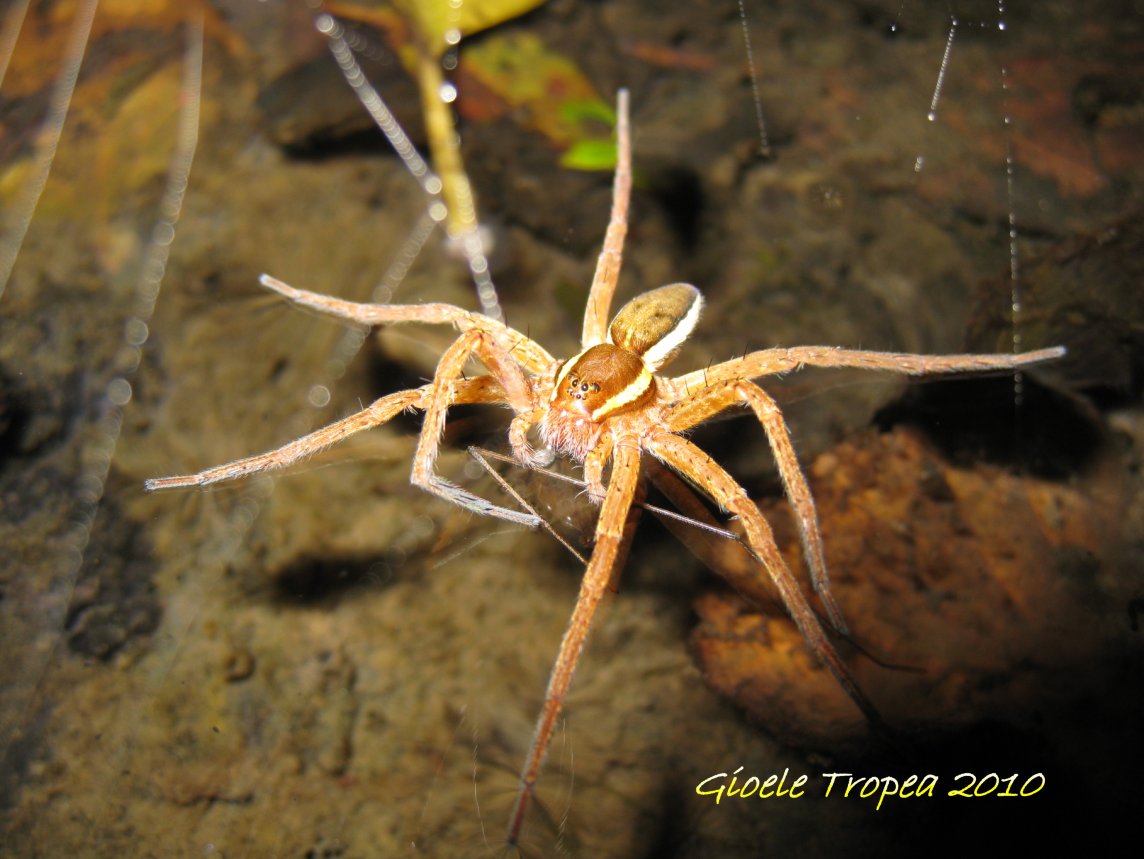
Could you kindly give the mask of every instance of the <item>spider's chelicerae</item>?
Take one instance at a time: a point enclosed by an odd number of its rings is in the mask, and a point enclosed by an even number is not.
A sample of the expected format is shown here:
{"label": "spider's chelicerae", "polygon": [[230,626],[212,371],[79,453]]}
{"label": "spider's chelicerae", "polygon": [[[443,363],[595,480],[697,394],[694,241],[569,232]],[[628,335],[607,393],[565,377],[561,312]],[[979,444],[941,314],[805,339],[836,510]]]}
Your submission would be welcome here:
{"label": "spider's chelicerae", "polygon": [[[702,296],[695,287],[680,282],[647,292],[630,301],[607,323],[620,269],[631,183],[627,93],[620,91],[617,110],[617,159],[611,217],[587,302],[580,354],[560,362],[527,336],[494,319],[447,304],[393,305],[359,304],[297,289],[264,274],[262,283],[296,303],[366,325],[407,322],[454,325],[461,334],[440,359],[431,383],[384,396],[363,410],[271,452],[189,475],[148,480],[147,490],[206,485],[288,465],[364,429],[382,424],[406,409],[421,409],[425,414],[413,463],[412,483],[473,511],[529,526],[539,524],[536,516],[492,504],[434,473],[447,411],[452,404],[508,404],[516,413],[508,431],[513,454],[520,463],[534,466],[545,459],[528,441],[533,426],[546,447],[582,462],[590,497],[602,504],[595,532],[595,546],[548,682],[546,697],[524,765],[507,835],[510,845],[518,842],[524,816],[596,609],[611,580],[625,540],[625,523],[637,492],[644,452],[672,468],[741,522],[749,548],[760,559],[808,645],[867,716],[877,723],[877,714],[857,686],[778,549],[770,527],[744,489],[720,466],[682,433],[727,409],[746,406],[755,414],[767,436],[796,516],[813,586],[834,629],[845,631],[841,614],[830,593],[815,506],[779,407],[753,379],[809,366],[866,368],[914,375],[1012,369],[1063,356],[1061,347],[1018,354],[930,356],[821,347],[769,348],[677,377],[657,375],[692,331],[700,315]],[[462,369],[473,356],[489,370],[487,375],[465,379]]]}

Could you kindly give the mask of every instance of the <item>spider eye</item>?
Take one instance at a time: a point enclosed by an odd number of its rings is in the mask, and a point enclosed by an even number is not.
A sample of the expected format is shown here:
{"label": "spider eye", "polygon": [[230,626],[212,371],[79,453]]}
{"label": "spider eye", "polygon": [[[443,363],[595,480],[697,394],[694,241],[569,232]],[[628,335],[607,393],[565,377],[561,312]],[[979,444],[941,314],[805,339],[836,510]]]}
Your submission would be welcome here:
{"label": "spider eye", "polygon": [[582,381],[580,377],[576,375],[570,375],[568,378],[568,393],[573,399],[580,400],[584,399],[587,392],[590,386],[588,382]]}

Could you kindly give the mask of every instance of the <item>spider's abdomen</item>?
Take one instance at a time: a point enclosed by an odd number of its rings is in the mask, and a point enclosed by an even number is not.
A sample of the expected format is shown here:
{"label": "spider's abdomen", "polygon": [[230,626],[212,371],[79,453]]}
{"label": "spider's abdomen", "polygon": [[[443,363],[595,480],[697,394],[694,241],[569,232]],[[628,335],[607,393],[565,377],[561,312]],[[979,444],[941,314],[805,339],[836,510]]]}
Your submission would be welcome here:
{"label": "spider's abdomen", "polygon": [[617,314],[609,329],[608,341],[640,356],[647,367],[653,372],[671,360],[694,328],[703,305],[702,295],[694,286],[684,283],[676,283],[646,292],[629,301]]}
{"label": "spider's abdomen", "polygon": [[541,423],[540,430],[546,444],[580,459],[584,458],[599,437],[601,423],[609,417],[647,405],[655,396],[655,380],[638,354],[614,345],[605,343],[591,347],[564,364],[558,373],[549,404],[548,413]]}

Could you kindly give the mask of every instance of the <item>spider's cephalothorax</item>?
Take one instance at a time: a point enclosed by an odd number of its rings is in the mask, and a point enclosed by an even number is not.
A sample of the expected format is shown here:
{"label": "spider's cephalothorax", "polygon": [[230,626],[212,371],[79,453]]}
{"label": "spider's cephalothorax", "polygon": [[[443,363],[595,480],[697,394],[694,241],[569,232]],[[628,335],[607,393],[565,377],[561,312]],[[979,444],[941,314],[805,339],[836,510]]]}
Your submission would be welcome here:
{"label": "spider's cephalothorax", "polygon": [[[523,768],[506,840],[515,844],[596,608],[613,578],[630,531],[624,527],[638,490],[643,453],[651,454],[739,520],[751,552],[759,560],[810,648],[875,725],[878,713],[861,693],[777,547],[768,523],[735,479],[682,433],[730,408],[750,408],[766,433],[797,522],[812,585],[833,628],[845,631],[842,615],[830,593],[815,506],[778,405],[753,379],[809,366],[862,368],[914,375],[1012,369],[1063,356],[1060,346],[1021,354],[929,356],[812,346],[761,350],[674,378],[654,375],[674,355],[698,321],[703,299],[694,287],[678,283],[644,293],[623,307],[608,327],[608,314],[619,275],[631,182],[627,94],[621,90],[617,107],[617,158],[612,213],[588,299],[579,354],[562,364],[527,336],[494,319],[447,304],[397,305],[359,304],[300,290],[264,274],[262,283],[298,304],[368,325],[409,322],[455,325],[461,335],[443,354],[430,384],[385,395],[363,410],[268,453],[187,475],[146,481],[148,490],[204,485],[291,464],[358,431],[382,424],[403,410],[425,410],[411,476],[413,484],[472,511],[535,527],[539,517],[494,504],[440,477],[434,469],[448,408],[454,404],[507,403],[516,413],[508,432],[515,456],[528,466],[542,460],[527,441],[534,426],[548,445],[583,462],[590,497],[602,503],[595,531],[595,546],[549,680],[545,700]],[[463,369],[472,356],[488,367],[489,375],[464,379]]]}
{"label": "spider's cephalothorax", "polygon": [[[672,358],[696,324],[702,305],[702,296],[695,287],[683,283],[665,286],[638,296],[621,309],[608,329],[608,342],[593,344],[562,365],[556,375],[546,415],[540,423],[540,436],[550,448],[583,461],[598,444],[606,425],[612,429],[613,438],[639,432],[639,424],[648,424],[646,410],[658,399],[657,380],[653,372]],[[634,416],[634,421],[624,421],[624,415]]]}

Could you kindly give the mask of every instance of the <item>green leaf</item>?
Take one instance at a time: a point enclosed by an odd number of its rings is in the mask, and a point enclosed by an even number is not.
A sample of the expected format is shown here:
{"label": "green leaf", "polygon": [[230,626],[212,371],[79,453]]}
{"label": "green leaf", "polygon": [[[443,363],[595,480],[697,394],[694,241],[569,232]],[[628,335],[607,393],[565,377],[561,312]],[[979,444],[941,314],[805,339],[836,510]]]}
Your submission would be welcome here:
{"label": "green leaf", "polygon": [[[559,149],[566,149],[580,142],[608,137],[615,123],[614,111],[598,94],[589,79],[572,60],[551,49],[537,35],[527,32],[494,33],[462,52],[462,64],[465,74],[479,82],[487,100],[496,100],[516,116],[523,117],[524,124],[540,132]],[[497,105],[491,102],[483,111],[490,116],[498,113]]]}
{"label": "green leaf", "polygon": [[587,171],[612,171],[615,167],[617,159],[616,141],[608,139],[585,139],[573,143],[563,154],[560,159],[561,166],[571,169]]}

